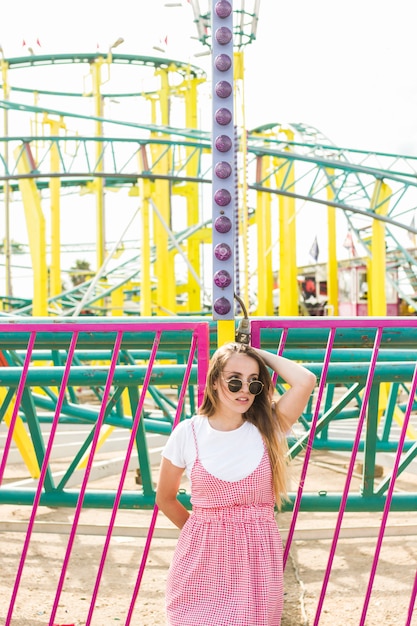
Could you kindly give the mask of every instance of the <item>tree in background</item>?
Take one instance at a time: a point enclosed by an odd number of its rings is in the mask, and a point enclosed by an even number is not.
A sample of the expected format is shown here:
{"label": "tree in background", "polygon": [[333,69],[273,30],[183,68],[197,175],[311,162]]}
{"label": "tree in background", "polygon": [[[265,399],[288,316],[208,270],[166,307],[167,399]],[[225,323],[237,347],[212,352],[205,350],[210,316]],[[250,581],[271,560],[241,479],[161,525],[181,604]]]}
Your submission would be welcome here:
{"label": "tree in background", "polygon": [[70,268],[70,278],[73,285],[74,286],[81,284],[91,277],[92,273],[91,267],[89,262],[84,260],[79,259],[75,261],[75,265]]}

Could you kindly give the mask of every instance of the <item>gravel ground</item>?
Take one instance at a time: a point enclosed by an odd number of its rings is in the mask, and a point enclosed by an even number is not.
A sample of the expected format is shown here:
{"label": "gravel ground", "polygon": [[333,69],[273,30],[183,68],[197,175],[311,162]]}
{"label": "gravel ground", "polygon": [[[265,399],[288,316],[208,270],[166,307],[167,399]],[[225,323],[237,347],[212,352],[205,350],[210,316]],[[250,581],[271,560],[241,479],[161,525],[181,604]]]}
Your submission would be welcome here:
{"label": "gravel ground", "polygon": [[[285,575],[285,613],[281,626],[359,626],[370,569],[375,550],[376,536],[359,536],[372,533],[372,528],[378,526],[382,514],[345,514],[342,527],[354,536],[339,539],[319,622],[314,621],[329,555],[332,534],[338,514],[304,513],[299,516]],[[46,626],[49,621],[73,515],[73,510],[40,507],[36,522],[46,524],[50,531],[33,533],[13,613],[12,626]],[[407,513],[390,515],[386,538],[383,542],[365,626],[405,626],[417,561],[417,517]],[[144,536],[150,520],[150,511],[119,511],[91,622],[91,626],[106,626],[125,623],[145,543]],[[63,591],[58,603],[55,624],[85,626],[104,542],[105,534],[79,534],[74,542]],[[160,513],[131,624],[139,626],[161,626],[165,624],[164,593],[166,574],[176,542],[176,531]],[[0,510],[0,623],[4,624],[25,536],[22,531],[30,515],[30,507],[1,505]],[[324,483],[327,490],[342,490],[346,460],[343,456],[313,453],[307,488],[319,490]],[[85,510],[79,519],[79,531],[90,532],[93,525],[105,528],[110,516],[108,511]],[[417,476],[407,473],[398,488],[416,490]],[[291,517],[287,513],[277,518],[284,537]],[[404,525],[415,523],[414,536],[408,531],[404,536]],[[413,614],[412,626],[417,626],[417,606]],[[300,467],[294,462],[294,480]],[[107,488],[109,480],[103,479],[101,487]],[[133,472],[127,479],[134,484]]]}

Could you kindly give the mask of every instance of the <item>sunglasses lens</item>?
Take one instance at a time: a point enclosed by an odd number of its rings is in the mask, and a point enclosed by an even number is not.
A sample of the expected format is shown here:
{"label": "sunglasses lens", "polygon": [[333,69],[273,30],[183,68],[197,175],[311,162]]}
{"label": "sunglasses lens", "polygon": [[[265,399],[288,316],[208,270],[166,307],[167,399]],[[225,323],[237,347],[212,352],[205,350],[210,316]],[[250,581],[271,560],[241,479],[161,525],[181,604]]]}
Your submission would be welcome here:
{"label": "sunglasses lens", "polygon": [[242,381],[238,379],[231,379],[227,381],[228,388],[230,392],[235,393],[241,390],[242,386]]}
{"label": "sunglasses lens", "polygon": [[[237,378],[233,378],[226,381],[228,386],[228,388],[231,393],[235,393],[239,392],[242,388],[243,384],[241,380]],[[254,380],[249,383],[248,388],[249,392],[253,395],[259,395],[262,391],[264,386],[262,382],[258,380]]]}
{"label": "sunglasses lens", "polygon": [[254,380],[256,381],[251,381],[249,384],[249,390],[252,395],[259,395],[262,391],[263,387],[263,383],[258,380]]}

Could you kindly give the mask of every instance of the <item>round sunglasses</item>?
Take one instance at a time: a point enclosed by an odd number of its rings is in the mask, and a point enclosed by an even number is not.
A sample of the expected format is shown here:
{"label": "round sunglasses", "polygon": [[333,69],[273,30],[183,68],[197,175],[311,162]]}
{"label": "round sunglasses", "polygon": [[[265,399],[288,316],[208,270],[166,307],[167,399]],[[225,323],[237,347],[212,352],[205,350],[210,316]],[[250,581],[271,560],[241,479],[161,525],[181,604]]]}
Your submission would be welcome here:
{"label": "round sunglasses", "polygon": [[244,381],[248,383],[248,389],[251,394],[256,396],[260,394],[264,388],[264,384],[259,380],[242,381],[241,379],[237,378],[231,378],[227,379],[223,378],[224,382],[226,382],[228,389],[231,393],[237,393],[242,389]]}

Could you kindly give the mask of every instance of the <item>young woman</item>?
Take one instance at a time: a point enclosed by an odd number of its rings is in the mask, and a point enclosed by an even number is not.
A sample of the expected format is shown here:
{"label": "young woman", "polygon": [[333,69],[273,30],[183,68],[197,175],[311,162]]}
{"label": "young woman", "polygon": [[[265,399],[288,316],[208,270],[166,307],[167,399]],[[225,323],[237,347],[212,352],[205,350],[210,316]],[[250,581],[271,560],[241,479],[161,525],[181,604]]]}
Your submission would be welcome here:
{"label": "young woman", "polygon": [[[214,354],[210,363],[204,397],[198,415],[180,423],[171,435],[164,449],[156,497],[157,506],[178,528],[182,529],[168,575],[166,600],[168,625],[175,626],[279,626],[283,607],[282,542],[274,516],[274,504],[279,508],[286,497],[287,433],[300,416],[316,383],[316,378],[308,369],[285,358],[239,343],[222,345]],[[191,481],[191,514],[176,498],[184,470]],[[288,383],[289,387],[276,403],[272,402],[272,389],[269,367]]]}

